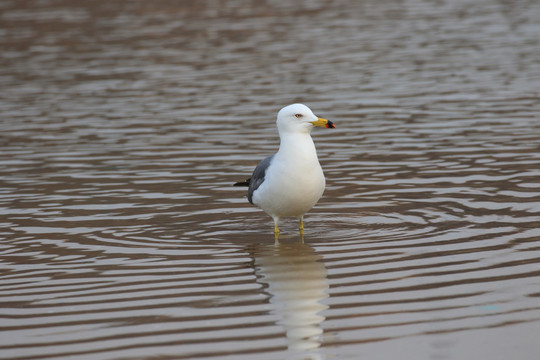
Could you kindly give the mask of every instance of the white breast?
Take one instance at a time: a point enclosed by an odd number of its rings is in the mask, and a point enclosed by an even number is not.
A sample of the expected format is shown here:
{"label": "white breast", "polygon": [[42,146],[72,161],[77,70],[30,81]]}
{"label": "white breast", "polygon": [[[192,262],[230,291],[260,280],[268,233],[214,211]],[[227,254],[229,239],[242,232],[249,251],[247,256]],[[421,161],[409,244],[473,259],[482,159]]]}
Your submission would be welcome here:
{"label": "white breast", "polygon": [[253,194],[253,202],[270,215],[281,217],[290,216],[301,217],[315,205],[323,194],[325,186],[325,178],[317,157],[315,147],[309,134],[296,134],[289,138],[283,139],[279,150],[266,172],[265,179],[261,185]]}

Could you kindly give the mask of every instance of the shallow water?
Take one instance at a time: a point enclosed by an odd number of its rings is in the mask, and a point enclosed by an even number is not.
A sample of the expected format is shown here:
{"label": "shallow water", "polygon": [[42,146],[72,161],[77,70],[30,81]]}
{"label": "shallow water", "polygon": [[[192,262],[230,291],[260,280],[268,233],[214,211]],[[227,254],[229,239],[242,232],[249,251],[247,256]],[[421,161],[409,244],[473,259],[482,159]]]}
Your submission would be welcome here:
{"label": "shallow water", "polygon": [[[308,1],[298,5],[274,1],[122,2],[0,1],[0,142],[0,237],[0,359],[387,359],[535,359],[540,349],[540,166],[540,4],[530,1]],[[279,245],[274,243],[272,219],[246,202],[244,190],[230,185],[249,176],[257,162],[277,149],[278,140],[273,119],[281,106],[300,101],[337,125],[336,130],[317,129],[312,132],[328,182],[324,198],[306,217],[304,243],[299,240],[294,220],[284,221]]]}

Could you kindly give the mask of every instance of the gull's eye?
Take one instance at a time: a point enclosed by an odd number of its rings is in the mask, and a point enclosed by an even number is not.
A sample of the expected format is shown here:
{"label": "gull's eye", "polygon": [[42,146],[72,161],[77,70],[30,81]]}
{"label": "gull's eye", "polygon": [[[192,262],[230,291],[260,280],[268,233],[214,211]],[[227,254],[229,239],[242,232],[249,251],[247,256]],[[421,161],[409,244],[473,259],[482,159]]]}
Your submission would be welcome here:
{"label": "gull's eye", "polygon": [[297,118],[300,118],[304,115],[300,114],[295,114],[296,119]]}

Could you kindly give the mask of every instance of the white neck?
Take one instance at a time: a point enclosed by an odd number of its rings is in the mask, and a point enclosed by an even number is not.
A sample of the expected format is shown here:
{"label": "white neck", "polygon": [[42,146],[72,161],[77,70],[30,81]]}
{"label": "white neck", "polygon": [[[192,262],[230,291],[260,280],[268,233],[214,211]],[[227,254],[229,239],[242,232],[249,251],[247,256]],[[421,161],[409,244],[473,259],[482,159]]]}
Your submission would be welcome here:
{"label": "white neck", "polygon": [[307,162],[310,160],[318,163],[318,160],[315,146],[309,132],[304,133],[294,133],[280,134],[281,141],[278,153],[277,152],[278,156],[283,156],[290,158],[302,159]]}

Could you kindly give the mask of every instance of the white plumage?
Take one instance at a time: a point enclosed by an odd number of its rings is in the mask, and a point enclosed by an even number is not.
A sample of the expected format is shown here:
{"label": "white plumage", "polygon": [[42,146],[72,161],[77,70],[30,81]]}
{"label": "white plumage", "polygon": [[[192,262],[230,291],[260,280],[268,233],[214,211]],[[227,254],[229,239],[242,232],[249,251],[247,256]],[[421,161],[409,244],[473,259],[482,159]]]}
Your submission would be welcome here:
{"label": "white plumage", "polygon": [[281,142],[277,153],[261,161],[254,171],[252,177],[245,182],[234,185],[249,185],[248,196],[249,201],[263,210],[274,219],[276,236],[279,232],[278,223],[281,217],[296,217],[300,220],[299,229],[303,232],[303,216],[320,200],[325,188],[325,178],[317,156],[316,149],[310,134],[313,127],[317,126],[331,128],[335,127],[332,122],[315,116],[309,108],[302,104],[293,104],[280,109],[276,120]]}

